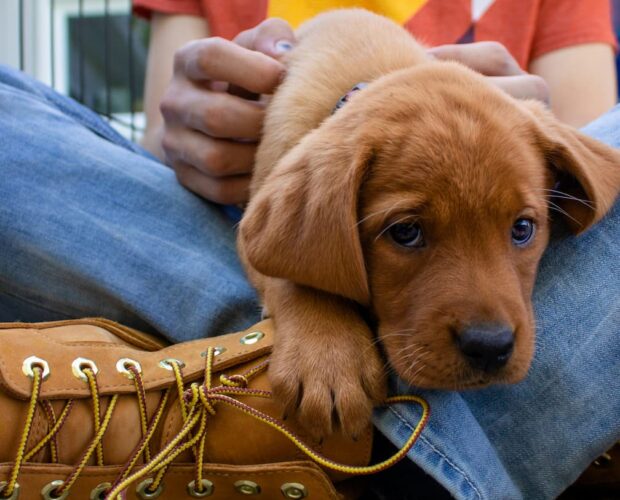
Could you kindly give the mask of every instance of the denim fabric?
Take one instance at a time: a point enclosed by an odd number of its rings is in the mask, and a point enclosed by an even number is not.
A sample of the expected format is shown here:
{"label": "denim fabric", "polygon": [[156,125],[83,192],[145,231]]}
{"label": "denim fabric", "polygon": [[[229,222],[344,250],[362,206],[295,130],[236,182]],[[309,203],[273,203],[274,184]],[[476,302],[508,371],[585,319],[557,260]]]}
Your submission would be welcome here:
{"label": "denim fabric", "polygon": [[[233,224],[220,207],[202,201],[179,186],[172,171],[121,137],[91,112],[22,75],[0,65],[0,321],[37,321],[99,314],[136,327],[160,332],[175,342],[239,329],[259,319],[256,297],[244,276],[235,253]],[[554,497],[577,477],[588,463],[620,437],[620,208],[617,203],[609,217],[582,237],[554,239],[543,259],[534,298],[538,321],[537,352],[528,378],[521,384],[460,393],[414,390],[393,379],[393,392],[415,392],[427,398],[431,407],[430,422],[408,456],[458,499],[542,499]],[[375,424],[395,445],[402,445],[420,416],[415,404],[376,410]],[[620,108],[588,127],[586,132],[613,145],[620,146]]]}
{"label": "denim fabric", "polygon": [[158,331],[175,342],[237,330],[248,326],[259,319],[260,312],[254,291],[247,282],[236,255],[234,227],[221,208],[203,201],[180,186],[171,170],[119,135],[94,113],[37,82],[6,67],[0,67],[0,268],[0,321],[34,321],[100,315],[149,331]]}

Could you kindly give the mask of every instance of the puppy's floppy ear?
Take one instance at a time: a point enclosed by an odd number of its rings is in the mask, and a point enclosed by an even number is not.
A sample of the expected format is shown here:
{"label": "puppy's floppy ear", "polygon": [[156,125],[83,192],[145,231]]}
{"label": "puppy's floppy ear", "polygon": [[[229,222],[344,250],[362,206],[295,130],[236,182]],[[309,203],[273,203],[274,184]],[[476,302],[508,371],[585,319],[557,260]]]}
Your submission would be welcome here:
{"label": "puppy's floppy ear", "polygon": [[539,143],[547,160],[557,177],[557,197],[554,201],[568,214],[567,221],[573,231],[577,234],[585,230],[600,220],[612,206],[620,190],[620,151],[589,137],[570,126],[560,122],[540,102],[528,101],[523,104],[533,115]]}
{"label": "puppy's floppy ear", "polygon": [[[358,193],[373,152],[364,140],[352,138],[356,133],[347,127],[326,126],[316,130],[307,136],[277,163],[249,204],[240,225],[240,235],[247,258],[253,267],[264,275],[280,278],[349,298],[362,304],[368,304],[369,293],[363,253],[361,247],[357,224]],[[329,140],[335,136],[338,140]]]}

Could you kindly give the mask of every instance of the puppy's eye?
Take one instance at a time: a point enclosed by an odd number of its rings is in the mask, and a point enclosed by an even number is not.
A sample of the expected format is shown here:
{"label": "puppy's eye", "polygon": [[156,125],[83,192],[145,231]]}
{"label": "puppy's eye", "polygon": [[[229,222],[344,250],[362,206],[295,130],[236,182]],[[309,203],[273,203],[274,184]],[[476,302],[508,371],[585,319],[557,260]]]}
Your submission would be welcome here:
{"label": "puppy's eye", "polygon": [[512,227],[512,240],[515,245],[520,246],[524,246],[529,243],[532,239],[535,233],[535,223],[530,219],[524,218],[520,218],[515,221]]}
{"label": "puppy's eye", "polygon": [[409,221],[411,222],[396,223],[389,227],[388,232],[392,240],[399,245],[411,248],[419,248],[425,245],[421,226],[417,222]]}

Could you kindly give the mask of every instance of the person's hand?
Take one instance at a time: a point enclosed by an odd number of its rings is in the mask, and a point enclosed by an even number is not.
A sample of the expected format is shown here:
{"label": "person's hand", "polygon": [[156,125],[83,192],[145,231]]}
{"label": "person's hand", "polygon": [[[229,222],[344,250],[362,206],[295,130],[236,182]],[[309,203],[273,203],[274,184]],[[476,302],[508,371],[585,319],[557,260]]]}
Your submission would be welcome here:
{"label": "person's hand", "polygon": [[182,47],[175,55],[173,77],[159,106],[164,119],[162,142],[166,163],[173,168],[180,183],[188,189],[209,200],[224,204],[234,204],[246,201],[257,142],[260,136],[264,114],[263,105],[252,99],[258,94],[271,94],[283,78],[285,67],[277,59],[292,47],[295,41],[293,31],[284,20],[270,19],[250,30],[240,33],[233,42],[217,37],[197,40]]}
{"label": "person's hand", "polygon": [[505,47],[497,42],[475,42],[477,43],[437,46],[426,51],[436,59],[457,61],[486,76],[489,81],[514,97],[524,99],[536,99],[549,104],[549,89],[544,79],[539,76],[530,74],[522,70],[517,62]]}

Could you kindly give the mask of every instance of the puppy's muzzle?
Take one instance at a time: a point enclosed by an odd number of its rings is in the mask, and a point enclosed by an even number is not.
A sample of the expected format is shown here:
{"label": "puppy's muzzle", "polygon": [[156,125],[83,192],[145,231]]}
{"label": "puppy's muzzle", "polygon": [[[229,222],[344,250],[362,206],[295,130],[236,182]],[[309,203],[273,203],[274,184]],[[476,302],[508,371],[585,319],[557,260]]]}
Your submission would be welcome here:
{"label": "puppy's muzzle", "polygon": [[457,340],[458,347],[471,367],[489,373],[495,372],[505,366],[511,356],[514,346],[514,336],[513,329],[506,325],[470,325],[464,328],[458,333]]}

